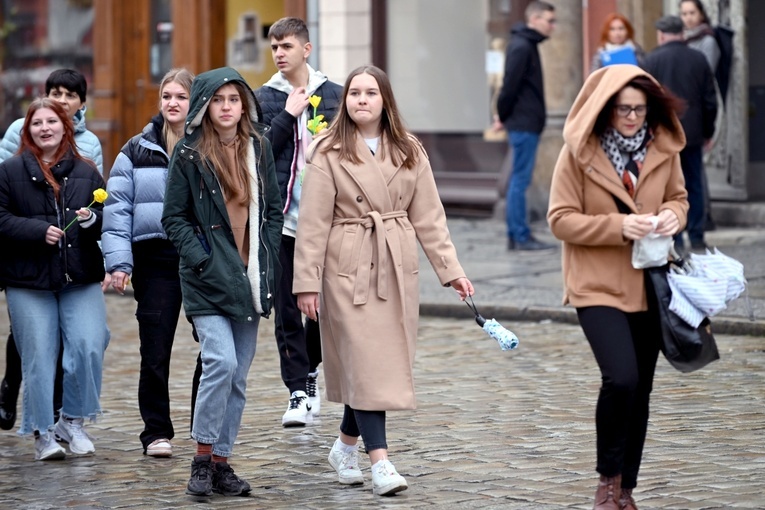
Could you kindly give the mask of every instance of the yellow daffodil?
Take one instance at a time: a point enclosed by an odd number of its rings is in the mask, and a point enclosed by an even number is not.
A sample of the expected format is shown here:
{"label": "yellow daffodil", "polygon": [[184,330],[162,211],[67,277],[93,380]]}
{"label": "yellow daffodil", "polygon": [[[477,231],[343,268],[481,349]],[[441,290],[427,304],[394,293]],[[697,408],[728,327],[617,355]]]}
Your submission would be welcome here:
{"label": "yellow daffodil", "polygon": [[309,102],[313,108],[313,115],[311,119],[307,122],[307,128],[314,136],[324,129],[328,126],[328,122],[322,122],[324,118],[324,114],[317,115],[317,108],[321,101],[321,97],[319,96],[313,95],[309,97]]}
{"label": "yellow daffodil", "polygon": [[[85,208],[89,209],[96,202],[100,203],[104,203],[108,197],[108,193],[102,188],[97,188],[99,189],[94,190],[93,194],[94,200]],[[64,228],[64,232],[79,218],[76,214],[74,219]]]}
{"label": "yellow daffodil", "polygon": [[97,188],[93,193],[94,198],[94,202],[103,203],[104,203],[107,198],[108,198],[108,194],[104,189],[100,188]]}

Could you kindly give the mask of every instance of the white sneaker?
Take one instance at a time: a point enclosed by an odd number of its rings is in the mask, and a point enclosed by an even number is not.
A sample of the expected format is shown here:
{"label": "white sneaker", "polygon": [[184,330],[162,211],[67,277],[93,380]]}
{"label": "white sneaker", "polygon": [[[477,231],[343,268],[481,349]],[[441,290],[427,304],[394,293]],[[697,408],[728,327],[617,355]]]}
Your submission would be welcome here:
{"label": "white sneaker", "polygon": [[289,402],[288,407],[282,418],[282,424],[284,427],[299,426],[304,426],[311,421],[311,406],[307,394],[303,391],[297,391],[293,392]]}
{"label": "white sneaker", "polygon": [[389,460],[385,459],[377,462],[372,468],[373,494],[384,496],[392,495],[407,489],[408,487],[406,480],[398,474],[392,463]]}
{"label": "white sneaker", "polygon": [[172,445],[169,440],[164,438],[162,439],[158,439],[149,444],[146,449],[146,455],[153,457],[171,457],[173,452],[172,449]]}
{"label": "white sneaker", "polygon": [[66,450],[57,444],[52,433],[48,432],[41,434],[37,431],[35,431],[35,460],[53,460],[64,459],[66,455]]}
{"label": "white sneaker", "polygon": [[95,449],[93,443],[83,428],[84,418],[67,418],[62,415],[56,424],[55,431],[56,440],[60,442],[68,443],[71,454],[86,455],[94,453]]}
{"label": "white sneaker", "polygon": [[315,417],[320,414],[321,401],[318,383],[318,377],[319,373],[317,369],[316,371],[308,374],[306,384],[306,391],[311,407],[311,414]]}
{"label": "white sneaker", "polygon": [[355,485],[364,483],[363,475],[358,465],[359,457],[357,448],[347,453],[342,447],[339,439],[337,439],[330,451],[328,458],[330,465],[334,468],[338,475],[339,479],[339,483],[349,485]]}

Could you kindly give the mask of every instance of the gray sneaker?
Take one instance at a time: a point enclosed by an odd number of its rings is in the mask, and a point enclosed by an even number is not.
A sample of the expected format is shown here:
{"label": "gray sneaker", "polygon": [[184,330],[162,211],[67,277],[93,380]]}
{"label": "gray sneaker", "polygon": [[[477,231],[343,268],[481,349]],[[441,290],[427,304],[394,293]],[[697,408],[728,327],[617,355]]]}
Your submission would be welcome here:
{"label": "gray sneaker", "polygon": [[96,451],[90,438],[85,431],[83,427],[84,422],[83,418],[70,418],[62,416],[57,422],[55,428],[55,435],[57,441],[69,444],[69,448],[71,453],[79,455],[87,455],[92,454]]}
{"label": "gray sneaker", "polygon": [[64,459],[66,455],[66,451],[56,441],[52,433],[50,432],[46,432],[42,434],[38,431],[35,431],[35,460],[57,460]]}

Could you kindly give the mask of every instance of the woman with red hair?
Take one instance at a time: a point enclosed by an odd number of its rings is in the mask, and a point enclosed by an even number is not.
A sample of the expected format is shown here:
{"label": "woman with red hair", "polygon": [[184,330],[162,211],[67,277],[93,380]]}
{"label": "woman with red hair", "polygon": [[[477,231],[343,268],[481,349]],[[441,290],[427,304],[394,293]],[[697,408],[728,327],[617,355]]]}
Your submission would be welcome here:
{"label": "woman with red hair", "polygon": [[[83,427],[85,418],[95,419],[101,412],[100,399],[103,356],[109,337],[106,321],[106,310],[101,285],[105,275],[102,255],[98,243],[101,231],[102,203],[104,182],[94,163],[81,157],[76,146],[72,119],[59,102],[48,98],[32,100],[23,125],[18,154],[0,163],[0,287],[5,289],[15,340],[21,357],[24,388],[23,411],[20,434],[35,434],[35,460],[62,459],[67,453],[57,442],[68,443],[71,454],[86,455],[94,453],[95,447]],[[63,403],[58,421],[54,423],[53,397],[57,358],[63,340]]]}
{"label": "woman with red hair", "polygon": [[634,42],[634,29],[626,17],[618,13],[611,13],[606,18],[601,30],[600,42],[591,62],[591,72],[611,64],[620,64],[629,63],[637,65],[642,65],[644,53],[641,47]]}

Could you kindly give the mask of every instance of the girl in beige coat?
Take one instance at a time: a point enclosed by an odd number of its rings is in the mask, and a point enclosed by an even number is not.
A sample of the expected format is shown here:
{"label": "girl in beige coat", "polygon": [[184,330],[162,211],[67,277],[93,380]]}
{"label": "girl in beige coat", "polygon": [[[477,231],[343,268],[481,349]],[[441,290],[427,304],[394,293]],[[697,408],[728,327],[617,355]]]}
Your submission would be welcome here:
{"label": "girl in beige coat", "polygon": [[647,299],[643,271],[632,267],[631,256],[633,242],[644,237],[654,229],[650,216],[658,215],[657,234],[669,236],[681,231],[685,223],[688,205],[679,155],[686,139],[676,114],[679,102],[659,86],[653,78],[635,65],[612,65],[595,72],[586,81],[569,114],[563,133],[565,142],[553,174],[548,219],[553,234],[563,242],[564,302],[576,307],[579,320],[601,370],[602,381],[596,414],[597,446],[597,471],[601,474],[594,509],[636,510],[632,490],[636,486],[648,421],[649,399],[659,349],[660,329],[655,305]]}
{"label": "girl in beige coat", "polygon": [[417,243],[418,239],[443,285],[452,286],[463,300],[474,291],[458,261],[427,156],[416,138],[405,131],[386,74],[373,65],[355,69],[346,80],[341,104],[331,128],[311,146],[304,178],[296,242],[293,292],[298,295],[298,306],[309,318],[320,321],[327,399],[345,405],[339,436],[328,457],[343,484],[363,484],[363,477],[358,465],[357,440],[361,435],[372,462],[373,493],[387,496],[406,489],[408,485],[388,460],[385,433],[385,411],[415,408],[413,365],[419,313],[418,258]]}

